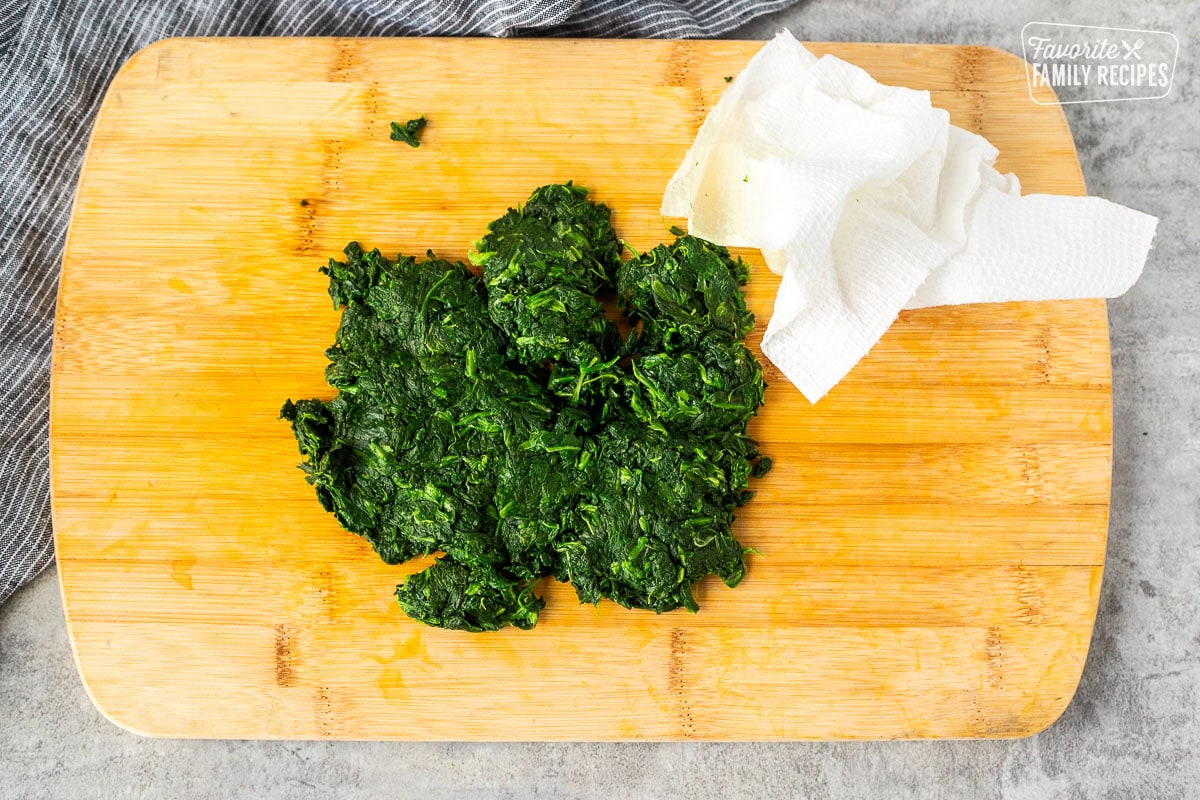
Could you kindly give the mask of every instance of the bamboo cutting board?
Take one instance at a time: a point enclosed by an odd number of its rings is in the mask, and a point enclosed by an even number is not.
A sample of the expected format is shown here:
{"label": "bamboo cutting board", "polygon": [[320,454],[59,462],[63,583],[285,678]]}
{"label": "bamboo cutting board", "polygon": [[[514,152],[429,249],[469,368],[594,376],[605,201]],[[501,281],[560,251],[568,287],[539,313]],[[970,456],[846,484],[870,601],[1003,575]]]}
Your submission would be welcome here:
{"label": "bamboo cutting board", "polygon": [[[117,76],[100,111],[79,185],[60,286],[53,367],[51,444],[54,523],[66,612],[79,669],[94,701],[112,721],[141,733],[170,736],[461,739],[746,739],[1022,736],[1047,727],[1070,702],[1088,651],[1105,553],[1111,453],[1111,397],[1106,313],[1103,301],[967,306],[906,312],[866,359],[818,405],[812,407],[767,363],[768,402],[750,430],[777,464],[737,523],[742,542],[761,551],[736,591],[712,581],[697,589],[702,612],[659,615],[578,604],[569,585],[544,585],[548,605],[535,631],[476,635],[418,627],[398,612],[391,589],[419,563],[390,568],[322,511],[298,469],[297,445],[277,415],[283,399],[328,395],[323,359],[338,320],[316,268],[352,239],[384,249],[462,259],[488,222],[543,183],[573,179],[613,206],[616,231],[639,251],[670,237],[658,210],[661,192],[708,110],[761,42],[224,39],[164,41],[138,54]],[[881,81],[928,89],[956,123],[988,136],[1029,191],[1084,192],[1071,136],[1059,107],[1031,103],[1018,58],[977,47],[815,44],[864,67]],[[754,272],[748,300],[759,321],[749,343],[757,349],[778,281],[747,251]],[[424,114],[431,120],[418,150],[388,140],[388,124]]]}

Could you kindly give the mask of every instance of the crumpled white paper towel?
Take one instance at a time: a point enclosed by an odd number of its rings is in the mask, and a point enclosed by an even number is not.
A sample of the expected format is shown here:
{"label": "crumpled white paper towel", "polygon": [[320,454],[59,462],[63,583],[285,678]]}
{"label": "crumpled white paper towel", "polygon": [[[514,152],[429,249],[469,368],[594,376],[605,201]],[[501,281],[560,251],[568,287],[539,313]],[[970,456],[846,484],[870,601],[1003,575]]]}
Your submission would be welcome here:
{"label": "crumpled white paper towel", "polygon": [[994,170],[997,150],[983,138],[951,125],[946,111],[932,107],[928,92],[882,85],[859,68],[829,55],[818,59],[785,31],[764,47],[734,81],[708,116],[664,194],[662,214],[688,217],[690,233],[725,245],[761,248],[767,265],[783,278],[761,349],[812,403],[824,396],[878,341],[902,309],[947,304],[1117,296],[1131,287],[1143,268],[1157,222],[1154,217],[1097,198],[1021,194],[1017,177]]}

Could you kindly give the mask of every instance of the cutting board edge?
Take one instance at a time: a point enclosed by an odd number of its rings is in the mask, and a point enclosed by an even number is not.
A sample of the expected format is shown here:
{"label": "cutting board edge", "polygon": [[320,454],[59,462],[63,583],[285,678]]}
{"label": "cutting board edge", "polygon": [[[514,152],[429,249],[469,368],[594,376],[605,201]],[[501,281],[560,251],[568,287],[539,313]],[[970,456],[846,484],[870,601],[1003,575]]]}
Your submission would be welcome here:
{"label": "cutting board edge", "polygon": [[[122,719],[117,712],[110,711],[98,697],[92,686],[78,648],[69,606],[67,602],[65,584],[60,578],[60,590],[63,594],[64,607],[68,628],[72,630],[71,641],[73,655],[88,694],[99,711],[109,720],[120,727],[140,735],[170,738],[194,738],[167,731],[160,731],[138,727],[134,724]],[[199,37],[178,37],[158,41],[140,50],[132,56],[118,72],[105,95],[98,117],[99,120],[112,100],[112,88],[119,86],[120,80],[138,61],[154,51],[179,44],[195,41],[213,41]],[[1030,730],[985,737],[966,736],[958,737],[935,737],[940,738],[971,739],[976,738],[1018,738],[1035,734],[1053,724],[1068,707],[1081,678],[1084,665],[1081,661],[1075,676],[1071,695],[1066,697],[1052,715],[1048,715],[1044,725]],[[53,520],[57,506],[54,500],[54,490],[57,459],[54,450],[54,437],[52,432],[50,437],[51,447],[50,457],[51,479],[51,511]],[[544,738],[533,738],[520,741],[618,741],[627,740],[627,737],[578,738],[570,737],[548,737]],[[87,152],[84,159],[84,168],[72,202],[72,222],[75,218],[75,209],[79,200],[79,187],[84,182],[94,141],[94,133],[93,140],[89,140]],[[430,741],[513,741],[512,737],[472,737],[468,739],[457,739],[453,738],[423,739]],[[1024,65],[1024,60],[1004,50],[988,47],[975,47],[974,49],[1000,55]],[[54,378],[55,372],[52,365],[51,372],[51,404],[50,427],[53,432],[54,418]],[[711,737],[696,736],[696,740],[713,741],[744,741],[749,739],[738,737]],[[1110,509],[1111,497],[1111,459],[1112,445],[1110,432],[1107,443],[1110,455],[1110,468],[1108,485],[1109,499],[1106,509]],[[638,737],[639,741],[677,741],[682,737]],[[58,326],[55,325],[53,354],[58,354],[61,344]],[[73,223],[64,248],[64,259],[71,250],[74,227]],[[1070,135],[1065,116],[1059,106],[1059,114],[1062,118],[1063,125],[1068,131],[1067,135],[1074,151],[1074,140]],[[922,47],[935,47],[941,49],[960,49],[959,45],[922,45]],[[842,741],[854,741],[876,739],[881,737],[865,736],[847,738]],[[831,740],[827,737],[785,737],[797,740]],[[64,285],[60,282],[58,300],[55,306],[60,309]],[[1112,405],[1110,393],[1107,411],[1111,428]],[[1075,168],[1080,170],[1080,181],[1082,186],[1082,173],[1077,156],[1073,160]],[[887,47],[892,43],[868,43],[872,46]],[[1091,623],[1093,631],[1095,623],[1095,604],[1094,602]],[[254,738],[295,738],[287,736],[264,736]],[[825,43],[813,42],[812,45],[819,47],[823,44],[835,45],[839,43]],[[56,555],[58,553],[58,536],[55,540]],[[359,737],[333,737],[357,740]],[[406,740],[411,737],[397,737],[397,740]],[[1111,354],[1109,356],[1110,378],[1111,376]],[[592,43],[594,40],[576,40]],[[481,41],[494,41],[481,37]],[[1102,571],[1104,563],[1097,565]],[[1107,539],[1107,523],[1104,530]],[[348,38],[346,37],[326,37],[330,38]],[[889,739],[902,737],[884,737]]]}
{"label": "cutting board edge", "polygon": [[47,435],[48,439],[48,472],[51,527],[58,587],[73,661],[88,698],[99,713],[117,727],[135,734],[149,737],[157,734],[138,730],[125,722],[104,703],[94,690],[84,656],[80,651],[78,634],[62,568],[71,560],[63,556],[60,543],[59,502],[56,496],[60,461],[57,452],[58,437],[54,436],[56,415],[55,410],[59,394],[56,390],[60,353],[63,347],[61,321],[63,314],[63,301],[68,274],[65,265],[72,251],[77,228],[76,222],[82,188],[87,175],[101,120],[113,97],[113,89],[135,59],[167,40],[160,40],[140,49],[130,56],[114,75],[104,93],[85,147],[79,175],[72,188],[72,196],[68,227],[64,240],[55,299],[55,312],[49,370]]}

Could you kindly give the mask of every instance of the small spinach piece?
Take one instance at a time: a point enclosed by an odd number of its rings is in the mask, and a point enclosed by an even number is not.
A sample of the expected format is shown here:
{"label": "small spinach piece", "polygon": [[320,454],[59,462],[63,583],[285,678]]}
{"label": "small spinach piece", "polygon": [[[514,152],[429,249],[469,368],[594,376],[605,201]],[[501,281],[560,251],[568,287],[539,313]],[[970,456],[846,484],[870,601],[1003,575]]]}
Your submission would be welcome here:
{"label": "small spinach piece", "polygon": [[417,118],[409,120],[402,126],[398,123],[393,121],[390,126],[391,128],[390,139],[394,141],[402,141],[414,148],[421,146],[418,136],[427,123],[426,119],[423,115]]}

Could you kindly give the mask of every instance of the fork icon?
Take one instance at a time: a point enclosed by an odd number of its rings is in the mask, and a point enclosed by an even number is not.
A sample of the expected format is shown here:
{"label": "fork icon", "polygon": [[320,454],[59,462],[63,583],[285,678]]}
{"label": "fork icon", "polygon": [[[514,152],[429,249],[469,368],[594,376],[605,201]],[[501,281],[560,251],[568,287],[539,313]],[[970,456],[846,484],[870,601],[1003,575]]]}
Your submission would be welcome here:
{"label": "fork icon", "polygon": [[1142,39],[1138,39],[1131,45],[1124,40],[1120,40],[1122,45],[1126,51],[1123,57],[1126,61],[1132,56],[1138,60],[1142,60],[1141,54],[1137,52],[1143,46],[1144,42]]}

